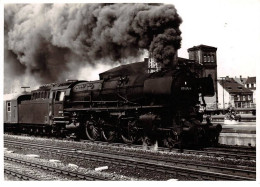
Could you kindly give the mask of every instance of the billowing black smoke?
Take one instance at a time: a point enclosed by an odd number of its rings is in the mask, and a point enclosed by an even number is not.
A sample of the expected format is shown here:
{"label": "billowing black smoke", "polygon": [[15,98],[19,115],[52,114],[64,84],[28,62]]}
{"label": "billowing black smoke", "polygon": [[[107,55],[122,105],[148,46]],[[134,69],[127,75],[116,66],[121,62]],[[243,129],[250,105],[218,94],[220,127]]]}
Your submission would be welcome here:
{"label": "billowing black smoke", "polygon": [[4,74],[5,78],[28,76],[40,83],[45,83],[59,81],[66,79],[66,72],[73,72],[76,74],[81,67],[88,65],[95,65],[101,62],[113,65],[115,63],[124,61],[128,58],[139,57],[145,50],[150,50],[156,61],[167,65],[173,58],[178,48],[180,48],[181,40],[179,27],[182,21],[173,5],[151,4],[16,4],[8,4],[4,8],[5,57],[4,55],[5,72]]}

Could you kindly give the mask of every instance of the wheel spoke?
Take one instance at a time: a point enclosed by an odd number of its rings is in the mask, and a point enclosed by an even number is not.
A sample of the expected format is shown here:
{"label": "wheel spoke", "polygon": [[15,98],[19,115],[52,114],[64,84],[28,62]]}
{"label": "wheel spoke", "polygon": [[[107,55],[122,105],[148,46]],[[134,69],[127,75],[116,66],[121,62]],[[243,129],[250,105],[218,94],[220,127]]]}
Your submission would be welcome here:
{"label": "wheel spoke", "polygon": [[177,132],[175,131],[172,132],[165,136],[165,139],[163,140],[164,146],[169,147],[167,148],[172,148],[176,146],[176,143],[177,145],[179,141],[179,137]]}
{"label": "wheel spoke", "polygon": [[136,121],[132,121],[134,122],[129,121],[126,128],[123,128],[121,132],[121,137],[124,142],[128,144],[132,144],[136,141],[137,137],[137,134]]}
{"label": "wheel spoke", "polygon": [[92,120],[93,121],[87,121],[85,125],[85,131],[86,135],[88,138],[89,139],[93,141],[98,140],[100,137],[100,131],[98,126],[96,122]]}

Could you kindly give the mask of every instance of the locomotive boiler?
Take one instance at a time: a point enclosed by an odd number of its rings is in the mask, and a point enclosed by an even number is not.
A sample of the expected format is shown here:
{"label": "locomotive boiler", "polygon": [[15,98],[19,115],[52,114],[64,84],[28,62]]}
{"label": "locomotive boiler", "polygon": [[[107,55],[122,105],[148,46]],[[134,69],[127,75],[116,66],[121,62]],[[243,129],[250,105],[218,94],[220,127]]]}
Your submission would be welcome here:
{"label": "locomotive boiler", "polygon": [[87,138],[93,141],[102,139],[110,142],[120,139],[126,143],[133,143],[141,140],[148,144],[156,141],[168,147],[197,147],[213,145],[217,143],[220,131],[222,129],[220,125],[213,125],[209,120],[205,123],[202,123],[204,114],[199,112],[200,101],[199,96],[203,102],[203,96],[214,96],[214,90],[213,81],[211,77],[198,78],[186,65],[179,65],[173,69],[165,69],[161,71],[153,73],[149,73],[141,71],[144,66],[144,62],[119,66],[100,75],[100,80],[94,81],[82,81],[72,80],[62,83],[51,84],[42,86],[37,90],[32,91],[30,99],[19,100],[17,125],[20,129],[58,135],[69,135],[83,138]]}

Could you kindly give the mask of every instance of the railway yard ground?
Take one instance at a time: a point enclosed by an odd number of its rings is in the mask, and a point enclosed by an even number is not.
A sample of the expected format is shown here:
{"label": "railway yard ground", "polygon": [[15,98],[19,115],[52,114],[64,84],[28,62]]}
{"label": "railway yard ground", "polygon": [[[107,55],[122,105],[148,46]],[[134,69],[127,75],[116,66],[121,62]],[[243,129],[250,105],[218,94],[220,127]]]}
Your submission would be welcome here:
{"label": "railway yard ground", "polygon": [[[202,150],[185,150],[181,154],[178,149],[169,150],[164,148],[146,147],[139,145],[129,145],[117,143],[96,142],[84,141],[79,142],[75,141],[41,137],[35,137],[20,135],[12,135],[4,134],[4,160],[5,180],[57,180],[62,181],[73,180],[102,180],[109,181],[113,180],[118,181],[140,181],[153,180],[159,181],[174,180],[179,181],[196,180],[200,181],[209,180],[218,180],[239,181],[256,180],[256,151],[254,147],[232,145],[230,146],[222,145],[217,148],[209,148]],[[232,126],[223,126],[223,135]]]}

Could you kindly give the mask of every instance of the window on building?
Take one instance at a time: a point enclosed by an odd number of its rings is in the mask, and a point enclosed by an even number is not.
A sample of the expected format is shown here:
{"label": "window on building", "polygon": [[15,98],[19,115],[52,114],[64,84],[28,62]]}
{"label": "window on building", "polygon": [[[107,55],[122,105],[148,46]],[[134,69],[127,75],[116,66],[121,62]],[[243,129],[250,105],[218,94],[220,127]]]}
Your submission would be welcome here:
{"label": "window on building", "polygon": [[246,96],[243,96],[243,101],[247,100],[246,99]]}
{"label": "window on building", "polygon": [[240,97],[241,96],[237,95],[237,100],[240,101]]}
{"label": "window on building", "polygon": [[251,85],[251,88],[255,87],[254,86],[253,82]]}
{"label": "window on building", "polygon": [[248,100],[251,100],[251,96],[249,94],[248,96]]}
{"label": "window on building", "polygon": [[247,88],[249,88],[249,84],[247,84]]}
{"label": "window on building", "polygon": [[208,62],[210,62],[210,56],[208,54]]}
{"label": "window on building", "polygon": [[214,62],[214,55],[211,55],[211,62]]}
{"label": "window on building", "polygon": [[204,56],[204,62],[208,61],[207,60],[207,56],[205,54]]}
{"label": "window on building", "polygon": [[7,102],[7,112],[11,112],[11,102]]}

